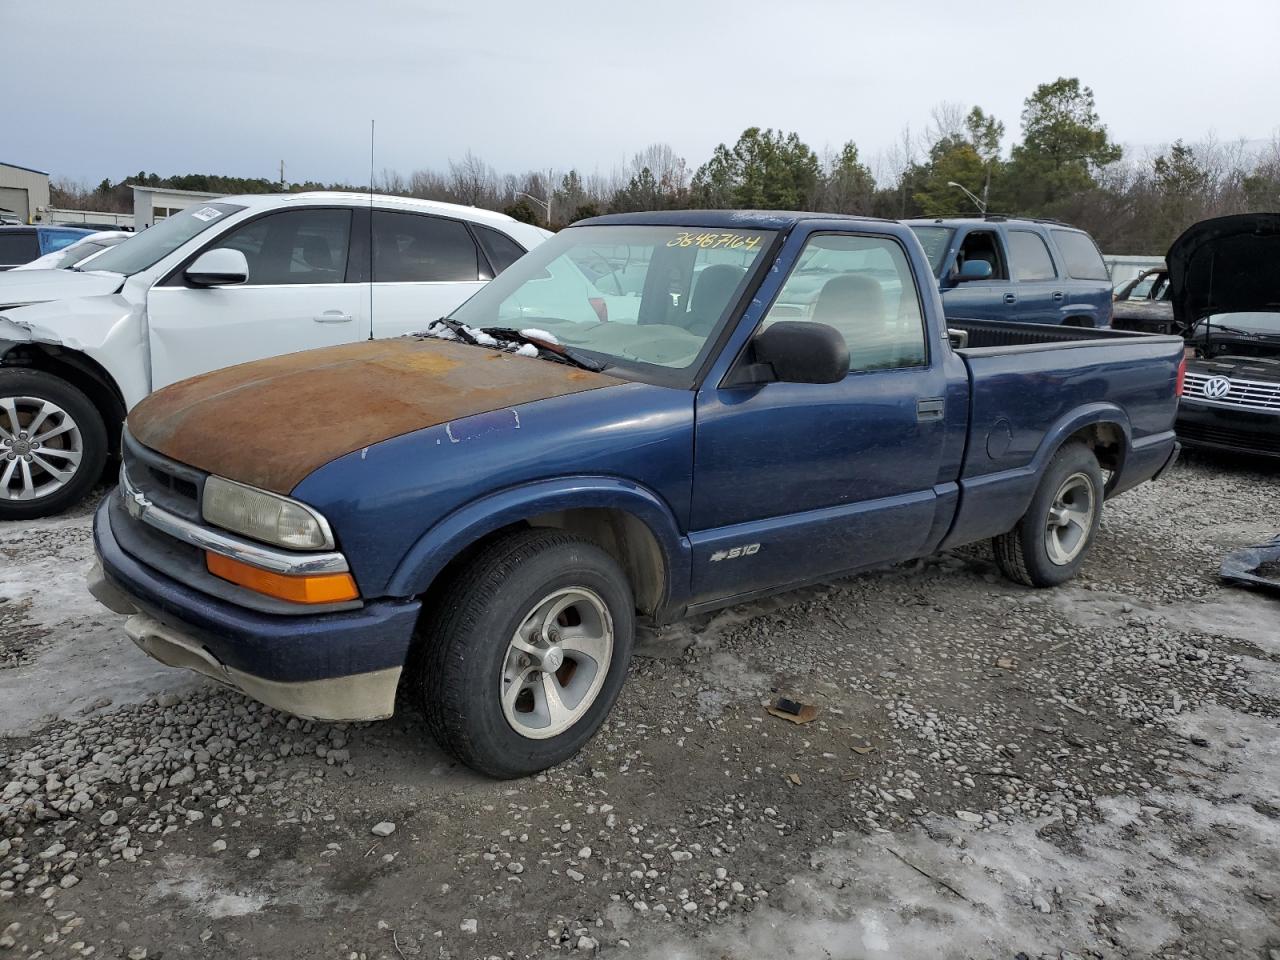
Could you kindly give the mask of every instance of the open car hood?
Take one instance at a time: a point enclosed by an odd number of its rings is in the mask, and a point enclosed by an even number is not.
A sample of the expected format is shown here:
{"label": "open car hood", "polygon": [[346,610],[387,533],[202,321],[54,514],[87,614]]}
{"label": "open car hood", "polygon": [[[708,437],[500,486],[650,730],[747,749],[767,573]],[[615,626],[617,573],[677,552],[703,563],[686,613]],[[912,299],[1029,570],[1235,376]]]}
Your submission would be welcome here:
{"label": "open car hood", "polygon": [[1184,331],[1190,331],[1198,321],[1212,314],[1255,312],[1280,312],[1280,213],[1254,213],[1210,219],[1194,224],[1176,239],[1166,255],[1170,276],[1172,306],[1175,323]]}
{"label": "open car hood", "polygon": [[613,377],[557,363],[452,342],[406,338],[368,341],[300,352],[225,368],[164,387],[134,407],[127,420],[130,431],[139,442],[176,461],[247,484],[286,494],[314,470],[341,456],[397,436],[468,417],[556,397],[624,383]]}

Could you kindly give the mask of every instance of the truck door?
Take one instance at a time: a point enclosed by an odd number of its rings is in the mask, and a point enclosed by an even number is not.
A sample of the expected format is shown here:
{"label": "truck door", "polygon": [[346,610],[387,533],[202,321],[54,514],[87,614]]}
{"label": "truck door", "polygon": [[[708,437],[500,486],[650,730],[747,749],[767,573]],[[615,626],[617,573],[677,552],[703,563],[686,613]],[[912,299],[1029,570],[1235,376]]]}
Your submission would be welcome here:
{"label": "truck door", "polygon": [[[995,228],[969,230],[960,241],[954,262],[945,270],[941,282],[941,290],[946,316],[961,319],[1009,320],[1014,318],[1017,297],[1010,279],[1008,260],[1000,234]],[[956,279],[961,266],[968,260],[981,260],[992,266],[990,279],[960,281]]]}
{"label": "truck door", "polygon": [[698,398],[690,537],[693,544],[692,596],[695,604],[911,556],[928,541],[937,508],[937,484],[947,434],[946,377],[941,347],[929,347],[917,283],[904,248],[893,236],[840,233],[810,234],[761,325],[803,318],[828,324],[842,332],[849,347],[850,372],[835,384],[770,383],[736,387],[705,383]]}
{"label": "truck door", "polygon": [[1065,279],[1060,277],[1045,240],[1039,233],[1030,230],[1009,229],[1007,234],[1011,270],[1016,298],[1016,305],[1011,319],[1022,322],[1057,324],[1062,322],[1066,298]]}
{"label": "truck door", "polygon": [[367,338],[368,327],[355,322],[363,305],[358,284],[346,283],[351,217],[350,209],[301,208],[269,214],[243,223],[214,240],[190,259],[209,249],[226,247],[243,251],[250,269],[247,284],[199,289],[185,285],[181,268],[147,293],[147,308],[153,389],[221,367],[287,353]]}

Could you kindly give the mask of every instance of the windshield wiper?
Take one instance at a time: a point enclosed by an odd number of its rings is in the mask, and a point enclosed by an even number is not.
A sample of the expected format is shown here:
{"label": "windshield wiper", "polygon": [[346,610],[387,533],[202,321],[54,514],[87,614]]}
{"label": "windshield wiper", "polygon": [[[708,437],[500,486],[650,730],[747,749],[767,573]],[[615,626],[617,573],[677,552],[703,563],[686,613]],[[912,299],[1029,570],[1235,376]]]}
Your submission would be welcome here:
{"label": "windshield wiper", "polygon": [[467,325],[448,317],[441,317],[435,322],[444,326],[452,332],[461,340],[470,345],[481,345]]}
{"label": "windshield wiper", "polygon": [[1255,338],[1267,335],[1257,331],[1252,331],[1224,324],[1213,322],[1206,322],[1206,333],[1211,329],[1232,334]]}
{"label": "windshield wiper", "polygon": [[538,349],[541,353],[550,354],[549,359],[567,363],[594,372],[602,372],[609,364],[588,357],[558,343],[540,337],[530,336],[514,328],[487,327],[480,328],[480,332],[500,340],[529,344]]}

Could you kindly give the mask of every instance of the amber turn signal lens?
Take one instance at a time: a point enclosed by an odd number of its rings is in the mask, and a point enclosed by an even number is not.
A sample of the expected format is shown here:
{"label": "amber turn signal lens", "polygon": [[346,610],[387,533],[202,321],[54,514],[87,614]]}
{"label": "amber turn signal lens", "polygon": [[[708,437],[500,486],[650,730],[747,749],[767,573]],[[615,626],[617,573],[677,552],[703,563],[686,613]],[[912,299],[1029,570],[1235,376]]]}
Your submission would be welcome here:
{"label": "amber turn signal lens", "polygon": [[206,552],[207,570],[216,576],[265,595],[296,603],[307,604],[320,604],[342,602],[357,599],[360,594],[350,573],[334,573],[296,576],[282,575],[247,564],[221,554]]}

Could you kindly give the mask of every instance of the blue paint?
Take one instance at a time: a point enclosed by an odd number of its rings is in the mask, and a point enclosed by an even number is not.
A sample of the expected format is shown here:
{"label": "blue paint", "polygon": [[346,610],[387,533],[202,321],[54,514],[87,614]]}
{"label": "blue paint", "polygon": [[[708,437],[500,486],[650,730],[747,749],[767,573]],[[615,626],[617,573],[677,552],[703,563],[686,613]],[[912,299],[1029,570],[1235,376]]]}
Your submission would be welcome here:
{"label": "blue paint", "polygon": [[455,421],[445,426],[446,435],[450,443],[460,443],[520,429],[519,415],[514,408],[483,413]]}

